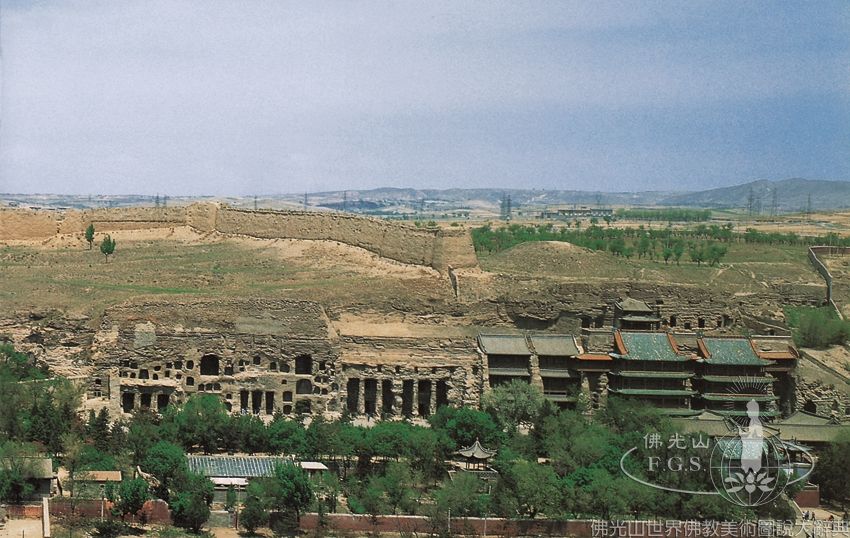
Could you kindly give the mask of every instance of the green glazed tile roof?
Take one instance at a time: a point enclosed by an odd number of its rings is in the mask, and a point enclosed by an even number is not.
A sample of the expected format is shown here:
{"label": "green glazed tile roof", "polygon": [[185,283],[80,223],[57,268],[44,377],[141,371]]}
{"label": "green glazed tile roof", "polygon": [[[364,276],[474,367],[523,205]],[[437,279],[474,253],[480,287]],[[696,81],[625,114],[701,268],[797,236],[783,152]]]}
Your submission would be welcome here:
{"label": "green glazed tile roof", "polygon": [[702,340],[711,356],[707,359],[710,364],[756,365],[768,365],[773,362],[760,359],[753,349],[749,340],[740,338],[709,338],[702,338]]}
{"label": "green glazed tile roof", "polygon": [[704,381],[728,383],[740,383],[743,381],[755,383],[774,383],[776,379],[769,376],[758,377],[750,376],[734,376],[712,375],[705,375],[701,377]]}
{"label": "green glazed tile roof", "polygon": [[734,394],[712,393],[707,394],[702,394],[702,398],[709,401],[743,402],[754,400],[758,402],[772,401],[778,399],[773,395],[756,395]]}
{"label": "green glazed tile roof", "polygon": [[676,372],[654,371],[612,371],[611,374],[626,378],[653,378],[676,379],[685,379],[692,378],[695,374],[688,372]]}
{"label": "green glazed tile roof", "polygon": [[696,392],[692,390],[682,389],[609,389],[613,392],[624,395],[647,396],[690,396],[696,394]]}
{"label": "green glazed tile roof", "polygon": [[684,408],[657,408],[657,410],[665,414],[670,416],[683,417],[691,417],[699,415],[702,411],[698,410]]}
{"label": "green glazed tile roof", "polygon": [[690,359],[686,356],[676,354],[673,349],[666,333],[621,332],[620,335],[625,346],[627,353],[624,359],[631,360],[662,361],[686,361]]}
{"label": "green glazed tile roof", "polygon": [[544,397],[549,400],[553,402],[562,402],[571,403],[577,401],[577,397],[564,394],[548,394],[544,392]]}
{"label": "green glazed tile roof", "polygon": [[[715,409],[711,411],[724,416],[728,416],[743,417],[748,416],[748,412],[743,410],[733,410]],[[780,411],[770,411],[760,410],[759,415],[761,417],[775,417],[780,415]]]}

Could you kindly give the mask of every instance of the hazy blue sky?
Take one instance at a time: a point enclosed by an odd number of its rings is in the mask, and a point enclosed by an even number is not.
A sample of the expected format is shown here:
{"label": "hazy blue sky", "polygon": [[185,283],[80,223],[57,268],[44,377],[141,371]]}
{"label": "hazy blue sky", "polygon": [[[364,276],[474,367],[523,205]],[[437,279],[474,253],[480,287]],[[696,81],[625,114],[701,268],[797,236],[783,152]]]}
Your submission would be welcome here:
{"label": "hazy blue sky", "polygon": [[709,188],[763,178],[850,179],[850,2],[697,2],[565,2],[310,2],[183,0],[36,1],[2,0],[2,102],[0,130],[0,192],[247,194],[379,187],[510,187],[621,190]]}

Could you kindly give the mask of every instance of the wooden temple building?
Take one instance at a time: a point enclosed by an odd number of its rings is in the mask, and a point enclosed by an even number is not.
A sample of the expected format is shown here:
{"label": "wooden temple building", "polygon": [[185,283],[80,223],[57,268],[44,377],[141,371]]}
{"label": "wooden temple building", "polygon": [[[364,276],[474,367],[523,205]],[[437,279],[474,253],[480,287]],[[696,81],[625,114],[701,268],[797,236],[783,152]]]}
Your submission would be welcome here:
{"label": "wooden temple building", "polygon": [[628,297],[614,303],[613,320],[614,329],[633,330],[657,330],[661,328],[661,318],[657,309],[652,307],[646,302]]}
{"label": "wooden temple building", "polygon": [[[793,411],[793,374],[799,357],[789,339],[776,337],[710,337],[691,332],[646,331],[616,329],[606,333],[595,331],[579,336],[547,333],[479,334],[479,351],[484,363],[483,382],[485,390],[517,379],[539,387],[547,399],[563,408],[579,407],[590,412],[604,406],[609,395],[648,402],[672,416],[696,416],[707,410],[721,416],[744,416],[747,402],[754,400],[759,403],[764,419],[770,420]],[[631,308],[632,304],[622,300],[622,305]]]}

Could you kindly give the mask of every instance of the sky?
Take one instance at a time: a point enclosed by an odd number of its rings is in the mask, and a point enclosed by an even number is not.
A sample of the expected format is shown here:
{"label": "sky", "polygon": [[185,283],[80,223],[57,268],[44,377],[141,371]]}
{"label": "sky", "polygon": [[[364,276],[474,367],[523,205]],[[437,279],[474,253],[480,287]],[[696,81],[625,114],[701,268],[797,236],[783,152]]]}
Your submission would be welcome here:
{"label": "sky", "polygon": [[598,1],[542,1],[317,2],[185,0],[0,0],[0,192],[90,194],[244,195],[390,187],[437,188],[524,188],[620,191],[647,190],[699,190],[763,179],[803,178],[850,180],[850,2]]}

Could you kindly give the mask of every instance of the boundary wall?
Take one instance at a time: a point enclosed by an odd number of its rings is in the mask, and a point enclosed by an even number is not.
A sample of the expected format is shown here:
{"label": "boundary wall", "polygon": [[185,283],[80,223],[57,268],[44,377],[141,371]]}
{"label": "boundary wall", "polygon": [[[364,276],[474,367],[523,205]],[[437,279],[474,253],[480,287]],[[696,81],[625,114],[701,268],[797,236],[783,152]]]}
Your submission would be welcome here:
{"label": "boundary wall", "polygon": [[6,209],[0,210],[0,240],[46,240],[55,235],[82,233],[91,222],[99,232],[189,226],[206,233],[218,232],[227,235],[237,235],[267,239],[331,240],[365,249],[382,257],[408,264],[428,266],[444,273],[450,268],[477,267],[477,260],[468,231],[463,229],[417,228],[405,224],[374,218],[342,213],[234,209],[223,205],[208,203],[200,203],[182,207],[156,208],[124,208],[62,211]]}
{"label": "boundary wall", "polygon": [[810,261],[818,273],[824,278],[827,287],[826,302],[833,306],[840,317],[843,318],[841,311],[834,302],[832,293],[833,285],[833,278],[826,266],[818,255],[846,255],[850,254],[850,247],[818,246],[813,246],[808,249],[808,256]]}

